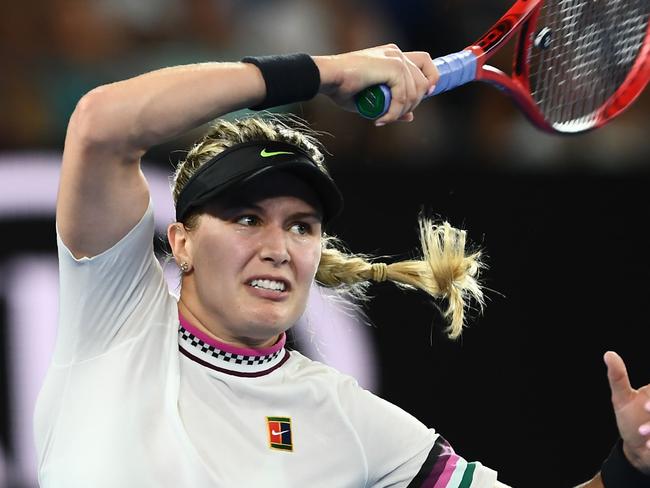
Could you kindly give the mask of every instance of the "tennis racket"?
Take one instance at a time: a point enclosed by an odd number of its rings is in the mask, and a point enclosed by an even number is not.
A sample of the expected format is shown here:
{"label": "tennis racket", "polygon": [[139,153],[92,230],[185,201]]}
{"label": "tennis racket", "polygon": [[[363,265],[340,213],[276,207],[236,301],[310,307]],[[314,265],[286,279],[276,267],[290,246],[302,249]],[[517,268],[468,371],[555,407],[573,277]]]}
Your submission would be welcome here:
{"label": "tennis racket", "polygon": [[[508,94],[533,124],[544,131],[555,133],[578,133],[600,127],[624,111],[643,91],[650,77],[650,0],[518,0],[482,37],[462,51],[434,59],[440,78],[431,97],[475,80],[488,82]],[[376,119],[387,113],[391,100],[390,90],[385,84],[364,89],[355,98],[357,109],[365,118]],[[512,70],[510,75],[486,63],[517,33]]]}

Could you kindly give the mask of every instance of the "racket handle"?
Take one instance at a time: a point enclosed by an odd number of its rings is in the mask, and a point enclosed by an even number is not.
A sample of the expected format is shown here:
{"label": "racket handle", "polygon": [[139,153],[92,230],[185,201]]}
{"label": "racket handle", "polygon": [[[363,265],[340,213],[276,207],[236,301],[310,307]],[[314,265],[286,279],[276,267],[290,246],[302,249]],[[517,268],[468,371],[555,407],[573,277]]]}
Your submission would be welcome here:
{"label": "racket handle", "polygon": [[[440,77],[433,92],[424,98],[445,92],[471,81],[475,79],[477,57],[470,49],[458,52],[434,59],[433,62],[439,72]],[[357,110],[363,117],[374,120],[384,115],[388,110],[391,100],[391,93],[389,87],[383,83],[364,89],[356,95],[355,102]]]}
{"label": "racket handle", "polygon": [[434,59],[433,62],[439,71],[440,77],[431,96],[448,91],[469,82],[474,80],[476,75],[477,57],[471,50],[464,50],[462,51]]}

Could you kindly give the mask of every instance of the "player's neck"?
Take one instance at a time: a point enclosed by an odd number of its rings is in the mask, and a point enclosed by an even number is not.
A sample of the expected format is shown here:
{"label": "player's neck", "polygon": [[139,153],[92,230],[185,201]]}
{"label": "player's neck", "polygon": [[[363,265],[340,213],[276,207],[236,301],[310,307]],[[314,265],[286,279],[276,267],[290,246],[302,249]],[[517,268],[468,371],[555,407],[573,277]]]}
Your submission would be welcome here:
{"label": "player's neck", "polygon": [[223,334],[216,333],[200,318],[198,313],[194,313],[191,306],[181,297],[178,302],[178,310],[180,315],[193,326],[207,336],[217,342],[238,348],[249,349],[265,349],[270,347],[277,343],[279,337],[275,336],[267,339],[237,338],[223,337]]}

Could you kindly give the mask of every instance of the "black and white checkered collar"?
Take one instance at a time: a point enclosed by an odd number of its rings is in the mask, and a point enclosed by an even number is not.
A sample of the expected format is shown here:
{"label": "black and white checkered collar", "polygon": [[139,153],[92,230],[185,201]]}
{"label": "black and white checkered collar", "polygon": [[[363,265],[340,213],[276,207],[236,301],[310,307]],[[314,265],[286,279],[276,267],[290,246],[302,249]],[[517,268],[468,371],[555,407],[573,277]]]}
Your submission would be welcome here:
{"label": "black and white checkered collar", "polygon": [[250,349],[242,348],[223,343],[209,336],[190,324],[184,317],[180,316],[179,333],[179,351],[191,360],[213,370],[237,376],[248,377],[254,377],[266,375],[281,366],[289,357],[289,352],[284,347],[286,340],[286,333],[282,334],[280,338],[273,346],[262,349]]}

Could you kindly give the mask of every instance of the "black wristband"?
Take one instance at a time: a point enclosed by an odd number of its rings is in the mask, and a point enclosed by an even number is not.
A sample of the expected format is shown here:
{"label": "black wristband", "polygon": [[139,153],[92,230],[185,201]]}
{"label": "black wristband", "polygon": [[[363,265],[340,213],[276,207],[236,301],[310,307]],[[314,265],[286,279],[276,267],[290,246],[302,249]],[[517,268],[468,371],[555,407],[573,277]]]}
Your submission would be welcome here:
{"label": "black wristband", "polygon": [[605,488],[646,488],[650,487],[650,476],[644,474],[640,471],[630,464],[623,451],[623,444],[621,439],[619,439],[602,465],[600,474]]}
{"label": "black wristband", "polygon": [[320,87],[320,71],[309,54],[297,53],[292,54],[252,57],[245,57],[240,61],[253,64],[260,69],[266,85],[266,97],[260,104],[250,108],[255,111],[295,102],[309,100],[317,94]]}

